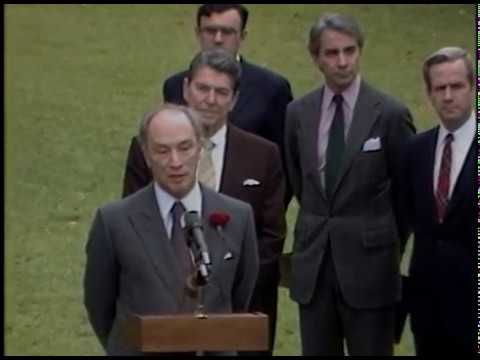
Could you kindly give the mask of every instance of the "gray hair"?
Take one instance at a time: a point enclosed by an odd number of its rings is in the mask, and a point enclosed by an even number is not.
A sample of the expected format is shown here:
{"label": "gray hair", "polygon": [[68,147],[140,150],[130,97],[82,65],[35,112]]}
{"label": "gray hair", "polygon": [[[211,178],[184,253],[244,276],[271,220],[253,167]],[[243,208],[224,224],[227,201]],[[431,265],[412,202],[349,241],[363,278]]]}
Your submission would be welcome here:
{"label": "gray hair", "polygon": [[140,122],[138,138],[139,142],[142,147],[146,147],[148,140],[148,134],[149,126],[151,122],[156,116],[162,112],[168,111],[175,112],[182,114],[188,119],[192,126],[196,138],[200,144],[203,142],[204,136],[202,127],[200,122],[199,117],[195,111],[185,106],[168,103],[166,103],[159,106],[156,110],[145,113]]}
{"label": "gray hair", "polygon": [[447,62],[452,62],[457,60],[462,59],[465,65],[467,72],[467,78],[472,88],[475,82],[474,77],[474,73],[473,64],[470,56],[466,50],[462,48],[458,47],[444,47],[435,52],[429,56],[427,58],[424,62],[423,67],[423,75],[425,83],[427,87],[429,93],[431,89],[430,68],[435,65]]}
{"label": "gray hair", "polygon": [[338,14],[325,13],[310,27],[308,49],[312,56],[317,56],[322,44],[320,41],[322,33],[326,30],[334,30],[348,35],[355,39],[360,49],[362,49],[364,44],[365,38],[363,33],[359,25],[355,19],[351,17]]}
{"label": "gray hair", "polygon": [[218,72],[226,74],[231,79],[233,86],[233,92],[237,93],[240,82],[241,70],[240,65],[236,60],[233,55],[226,51],[227,50],[217,48],[203,51],[197,54],[190,64],[187,76],[189,83],[197,71],[201,68],[205,66],[209,67]]}

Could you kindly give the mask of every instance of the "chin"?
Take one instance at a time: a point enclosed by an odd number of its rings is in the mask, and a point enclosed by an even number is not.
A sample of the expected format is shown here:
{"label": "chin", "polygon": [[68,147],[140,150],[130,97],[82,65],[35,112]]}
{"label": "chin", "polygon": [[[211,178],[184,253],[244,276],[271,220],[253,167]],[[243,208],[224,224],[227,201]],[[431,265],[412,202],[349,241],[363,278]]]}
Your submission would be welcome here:
{"label": "chin", "polygon": [[185,188],[172,187],[171,189],[170,187],[170,194],[176,198],[179,199],[183,198],[188,192]]}
{"label": "chin", "polygon": [[340,83],[343,87],[347,87],[354,81],[354,77],[350,77],[346,78],[342,78],[340,81]]}

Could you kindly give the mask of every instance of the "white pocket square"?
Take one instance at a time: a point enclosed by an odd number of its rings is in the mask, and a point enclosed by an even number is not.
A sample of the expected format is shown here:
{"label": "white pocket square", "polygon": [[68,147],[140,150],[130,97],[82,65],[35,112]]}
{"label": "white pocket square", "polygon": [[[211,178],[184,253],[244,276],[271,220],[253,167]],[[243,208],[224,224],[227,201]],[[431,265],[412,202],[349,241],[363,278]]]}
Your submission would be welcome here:
{"label": "white pocket square", "polygon": [[243,182],[243,186],[256,186],[260,185],[260,182],[258,180],[254,179],[245,179]]}
{"label": "white pocket square", "polygon": [[363,145],[362,151],[365,152],[380,150],[381,148],[381,141],[380,137],[375,137],[377,138],[371,138],[366,141],[365,142]]}
{"label": "white pocket square", "polygon": [[224,256],[224,260],[229,260],[233,259],[233,254],[231,252],[227,252]]}

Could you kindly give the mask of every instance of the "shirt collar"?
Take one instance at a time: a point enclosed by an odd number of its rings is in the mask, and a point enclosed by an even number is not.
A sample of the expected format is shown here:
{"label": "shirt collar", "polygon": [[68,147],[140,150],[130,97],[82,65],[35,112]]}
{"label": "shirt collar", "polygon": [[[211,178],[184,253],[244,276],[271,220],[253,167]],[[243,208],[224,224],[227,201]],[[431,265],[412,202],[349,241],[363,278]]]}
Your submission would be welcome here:
{"label": "shirt collar", "polygon": [[[360,74],[357,75],[350,85],[341,93],[345,104],[347,105],[350,110],[353,110],[357,98],[359,93],[361,80]],[[325,84],[324,91],[324,104],[329,107],[332,102],[333,97],[335,94],[331,88],[329,88],[327,84]]]}
{"label": "shirt collar", "polygon": [[227,126],[225,123],[214,135],[210,137],[210,140],[215,146],[216,147],[222,146],[226,141],[226,136]]}
{"label": "shirt collar", "polygon": [[445,128],[445,126],[440,122],[438,139],[439,143],[443,143],[446,136],[450,133],[454,135],[454,142],[458,139],[469,139],[474,137],[475,129],[475,120],[474,113],[473,110],[468,120],[463,124],[459,128],[452,132]]}
{"label": "shirt collar", "polygon": [[157,203],[161,213],[161,215],[164,220],[168,218],[171,209],[173,205],[176,201],[181,201],[187,211],[196,211],[201,217],[202,200],[201,191],[198,182],[196,182],[190,192],[186,196],[181,199],[177,199],[171,195],[163,189],[154,181],[154,187]]}

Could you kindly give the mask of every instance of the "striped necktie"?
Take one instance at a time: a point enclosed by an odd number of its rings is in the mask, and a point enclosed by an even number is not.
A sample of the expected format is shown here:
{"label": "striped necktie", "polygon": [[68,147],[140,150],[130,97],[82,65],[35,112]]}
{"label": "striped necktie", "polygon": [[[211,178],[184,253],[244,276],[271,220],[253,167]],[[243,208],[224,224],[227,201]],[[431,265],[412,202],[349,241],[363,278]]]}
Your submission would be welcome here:
{"label": "striped necktie", "polygon": [[441,161],[437,185],[436,195],[435,193],[437,212],[437,219],[439,223],[442,223],[445,215],[446,208],[448,204],[450,183],[451,161],[452,154],[451,151],[451,144],[454,139],[453,134],[449,133],[445,138],[444,146]]}

